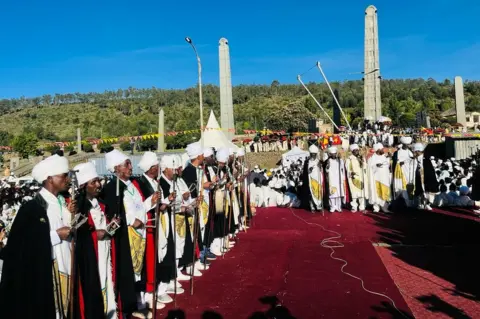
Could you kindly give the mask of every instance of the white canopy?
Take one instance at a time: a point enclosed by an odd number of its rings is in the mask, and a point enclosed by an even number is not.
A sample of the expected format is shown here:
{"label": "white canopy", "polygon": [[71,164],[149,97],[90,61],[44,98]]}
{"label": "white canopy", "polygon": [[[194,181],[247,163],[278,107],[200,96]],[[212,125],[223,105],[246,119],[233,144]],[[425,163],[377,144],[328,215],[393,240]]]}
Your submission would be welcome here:
{"label": "white canopy", "polygon": [[[208,147],[212,147],[216,149],[225,148],[233,148],[237,149],[238,147],[234,144],[226,137],[225,133],[221,130],[213,112],[211,110],[208,122],[205,129],[203,136],[203,145],[204,148]],[[202,139],[198,142],[201,143]]]}
{"label": "white canopy", "polygon": [[292,163],[297,161],[299,159],[304,159],[309,156],[309,152],[307,151],[302,150],[297,146],[296,146],[286,153],[285,152],[282,156],[282,162],[283,166],[288,166]]}

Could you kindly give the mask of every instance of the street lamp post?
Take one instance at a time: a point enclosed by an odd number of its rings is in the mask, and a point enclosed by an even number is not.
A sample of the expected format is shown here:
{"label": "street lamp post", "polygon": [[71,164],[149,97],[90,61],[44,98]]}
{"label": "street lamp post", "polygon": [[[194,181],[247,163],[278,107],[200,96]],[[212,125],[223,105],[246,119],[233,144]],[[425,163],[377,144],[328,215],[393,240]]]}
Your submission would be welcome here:
{"label": "street lamp post", "polygon": [[202,83],[201,73],[202,73],[201,61],[196,48],[191,38],[187,37],[186,36],[185,41],[190,44],[193,49],[197,59],[198,69],[198,80],[199,96],[200,116],[201,141],[202,147],[203,149],[203,142],[204,144],[203,137],[203,124],[204,126],[203,117],[203,104]]}

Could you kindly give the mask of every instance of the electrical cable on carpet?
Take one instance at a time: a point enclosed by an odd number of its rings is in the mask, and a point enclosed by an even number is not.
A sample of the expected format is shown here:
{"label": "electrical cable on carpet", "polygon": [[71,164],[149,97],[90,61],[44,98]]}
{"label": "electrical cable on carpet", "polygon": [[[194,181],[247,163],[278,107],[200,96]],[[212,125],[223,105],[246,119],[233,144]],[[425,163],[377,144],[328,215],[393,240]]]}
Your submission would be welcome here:
{"label": "electrical cable on carpet", "polygon": [[410,317],[406,316],[403,312],[398,309],[393,299],[388,296],[384,294],[369,290],[365,286],[363,279],[343,270],[348,264],[348,262],[342,258],[334,257],[336,247],[337,248],[342,248],[346,246],[336,239],[341,239],[342,235],[335,231],[327,229],[323,226],[321,224],[309,222],[297,215],[295,213],[292,208],[289,208],[293,215],[304,222],[308,225],[312,225],[320,227],[326,232],[334,234],[336,236],[328,237],[322,240],[320,244],[322,248],[326,248],[331,250],[330,257],[334,260],[344,262],[340,269],[342,273],[357,280],[361,282],[362,289],[368,293],[382,297],[390,301],[391,304],[397,312],[401,314],[405,318],[410,319]]}

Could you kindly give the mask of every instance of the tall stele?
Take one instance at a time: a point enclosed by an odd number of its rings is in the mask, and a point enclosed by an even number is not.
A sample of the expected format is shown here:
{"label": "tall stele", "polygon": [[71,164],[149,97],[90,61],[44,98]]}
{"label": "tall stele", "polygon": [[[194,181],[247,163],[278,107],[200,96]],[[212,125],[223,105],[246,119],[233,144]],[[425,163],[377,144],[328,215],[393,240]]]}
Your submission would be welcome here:
{"label": "tall stele", "polygon": [[222,37],[219,41],[219,63],[220,85],[220,99],[221,121],[221,126],[229,140],[232,140],[235,134],[234,130],[235,128],[234,124],[233,105],[232,85],[231,76],[230,57],[228,40]]}
{"label": "tall stele", "polygon": [[365,32],[364,55],[364,115],[366,119],[376,120],[382,116],[381,107],[380,75],[379,56],[378,28],[377,11],[376,6],[371,5],[367,7],[365,14]]}

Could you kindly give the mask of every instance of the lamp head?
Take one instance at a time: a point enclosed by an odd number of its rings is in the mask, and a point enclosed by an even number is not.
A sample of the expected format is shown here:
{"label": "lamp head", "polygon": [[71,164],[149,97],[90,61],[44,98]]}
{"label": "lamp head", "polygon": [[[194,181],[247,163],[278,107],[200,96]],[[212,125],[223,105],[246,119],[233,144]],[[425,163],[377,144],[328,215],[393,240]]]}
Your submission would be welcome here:
{"label": "lamp head", "polygon": [[190,44],[192,44],[192,42],[191,38],[187,37],[185,37],[185,41]]}

